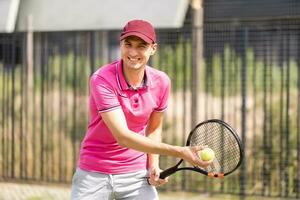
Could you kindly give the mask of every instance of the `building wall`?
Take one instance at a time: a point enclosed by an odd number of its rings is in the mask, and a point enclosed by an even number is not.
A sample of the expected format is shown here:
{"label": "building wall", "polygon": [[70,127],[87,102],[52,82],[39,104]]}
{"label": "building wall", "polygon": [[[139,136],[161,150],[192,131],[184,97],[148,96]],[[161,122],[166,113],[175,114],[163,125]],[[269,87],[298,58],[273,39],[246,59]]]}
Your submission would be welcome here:
{"label": "building wall", "polygon": [[220,20],[230,20],[235,19],[240,20],[238,19],[265,18],[291,17],[300,17],[300,0],[204,0],[205,14],[205,20],[211,20],[209,21]]}

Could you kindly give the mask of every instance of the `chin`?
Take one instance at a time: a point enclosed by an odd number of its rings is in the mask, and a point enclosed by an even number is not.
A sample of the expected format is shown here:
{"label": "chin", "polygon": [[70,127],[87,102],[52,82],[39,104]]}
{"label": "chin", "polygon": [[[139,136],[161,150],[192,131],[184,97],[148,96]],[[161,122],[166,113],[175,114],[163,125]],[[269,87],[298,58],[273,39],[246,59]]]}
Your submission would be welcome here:
{"label": "chin", "polygon": [[138,63],[140,64],[135,64],[127,63],[127,67],[131,69],[138,69],[142,68],[143,64]]}

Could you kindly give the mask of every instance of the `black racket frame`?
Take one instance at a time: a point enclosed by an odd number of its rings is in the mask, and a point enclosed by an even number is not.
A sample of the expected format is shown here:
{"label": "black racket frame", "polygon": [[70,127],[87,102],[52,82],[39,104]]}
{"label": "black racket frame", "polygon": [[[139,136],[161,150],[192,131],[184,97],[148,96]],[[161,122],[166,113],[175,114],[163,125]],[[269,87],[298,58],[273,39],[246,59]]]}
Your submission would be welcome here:
{"label": "black racket frame", "polygon": [[202,174],[210,177],[219,178],[223,178],[223,177],[228,175],[235,171],[241,164],[244,157],[243,147],[241,139],[239,137],[235,131],[230,125],[223,121],[219,119],[209,119],[198,124],[190,133],[187,140],[186,145],[186,146],[190,146],[190,141],[193,134],[198,127],[204,125],[202,124],[211,123],[218,123],[222,125],[228,129],[233,135],[236,140],[240,150],[240,159],[238,163],[235,168],[234,168],[230,171],[223,174],[224,173],[218,173],[218,174],[205,171],[205,170],[195,166],[196,167],[186,167],[178,168],[179,166],[183,161],[183,159],[180,160],[176,165],[165,170],[160,173],[160,178],[163,179],[172,174],[178,171],[185,170],[191,170]]}

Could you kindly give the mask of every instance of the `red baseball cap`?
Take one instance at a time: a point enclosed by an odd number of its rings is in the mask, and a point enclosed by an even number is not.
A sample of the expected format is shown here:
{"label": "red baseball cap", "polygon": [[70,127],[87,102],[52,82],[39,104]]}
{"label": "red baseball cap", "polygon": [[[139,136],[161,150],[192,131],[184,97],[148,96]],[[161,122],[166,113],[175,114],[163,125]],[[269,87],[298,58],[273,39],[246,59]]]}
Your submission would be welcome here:
{"label": "red baseball cap", "polygon": [[121,33],[120,37],[120,41],[124,39],[129,36],[136,36],[144,40],[145,42],[150,43],[156,43],[156,36],[154,28],[149,22],[142,20],[131,20],[133,21],[129,21],[124,27]]}

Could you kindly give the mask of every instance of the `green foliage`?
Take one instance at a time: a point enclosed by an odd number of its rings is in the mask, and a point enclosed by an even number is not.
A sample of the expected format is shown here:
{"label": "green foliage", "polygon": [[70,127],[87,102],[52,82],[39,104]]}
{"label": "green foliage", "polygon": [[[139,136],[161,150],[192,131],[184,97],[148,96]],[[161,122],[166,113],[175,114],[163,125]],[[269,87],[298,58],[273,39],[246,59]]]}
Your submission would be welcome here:
{"label": "green foliage", "polygon": [[[242,68],[246,66],[246,82],[248,95],[255,89],[258,93],[263,92],[264,88],[270,88],[272,84],[274,93],[280,91],[281,87],[280,82],[282,81],[286,86],[287,71],[289,63],[289,70],[290,78],[289,83],[291,89],[297,87],[297,65],[296,61],[291,59],[288,64],[286,61],[281,67],[278,62],[268,63],[264,63],[263,58],[256,58],[252,48],[248,48],[246,56],[246,62],[242,63],[242,57],[235,52],[230,46],[226,45],[222,54],[218,53],[213,55],[211,61],[207,60],[202,62],[199,67],[200,87],[201,91],[210,93],[215,96],[220,96],[223,89],[229,93],[226,95],[236,95],[241,93],[242,81]],[[191,47],[190,40],[184,43],[179,39],[179,44],[175,46],[169,45],[163,45],[159,48],[157,54],[152,58],[153,66],[165,71],[170,77],[172,81],[173,91],[182,90],[184,82],[189,88],[191,79]],[[186,57],[184,58],[184,51],[186,49]],[[264,80],[266,81],[266,85],[264,85]],[[187,48],[183,48],[184,44]],[[184,72],[186,75],[184,78]]]}
{"label": "green foliage", "polygon": [[[59,165],[66,174],[64,181],[70,181],[78,154],[80,143],[85,133],[88,122],[88,99],[89,77],[92,72],[89,58],[82,55],[75,56],[74,51],[69,51],[66,55],[52,54],[44,66],[35,67],[33,87],[31,91],[26,82],[26,74],[24,66],[18,65],[13,70],[9,68],[5,69],[2,63],[0,63],[0,86],[1,90],[0,99],[0,112],[5,114],[4,118],[0,116],[0,123],[4,132],[5,142],[4,154],[9,156],[0,159],[0,175],[4,170],[14,168],[18,177],[23,173],[19,167],[24,161],[25,153],[28,160],[27,172],[29,177],[39,177],[41,172],[37,170],[43,165],[49,167],[44,169],[45,176],[54,181],[59,180]],[[279,181],[278,174],[278,167],[280,163],[280,152],[284,152],[281,156],[285,165],[285,169],[289,177],[289,186],[293,187],[292,175],[297,169],[297,140],[298,92],[298,65],[293,58],[281,64],[274,61],[265,63],[264,59],[254,55],[253,49],[247,49],[245,63],[242,62],[243,58],[231,47],[227,45],[222,52],[214,54],[210,59],[206,58],[199,67],[200,87],[199,93],[211,95],[217,102],[221,101],[222,94],[224,94],[225,101],[231,98],[235,98],[240,101],[242,86],[242,69],[246,66],[246,80],[247,100],[255,102],[256,107],[247,106],[247,123],[251,124],[251,117],[257,118],[257,125],[256,130],[248,131],[251,136],[256,134],[255,138],[248,138],[248,146],[255,144],[257,149],[248,149],[247,177],[251,177],[253,171],[259,169],[258,173],[262,173],[263,162],[268,164],[266,169],[272,171],[263,177],[259,174],[251,178],[259,184],[268,175],[271,181]],[[172,80],[172,94],[183,91],[189,91],[192,73],[192,53],[191,42],[180,39],[178,45],[163,44],[151,60],[154,67],[166,72]],[[233,193],[239,192],[239,176],[232,176],[221,181],[213,179],[196,178],[190,173],[191,182],[186,181],[181,173],[177,173],[171,180],[171,185],[180,188],[182,181],[186,185],[193,184],[197,189],[207,185],[208,192],[220,191],[222,188]],[[181,145],[181,141],[173,139],[176,135],[183,135],[174,126],[173,121],[166,121],[162,129],[173,136],[166,139],[168,143],[176,142],[176,145]],[[15,167],[11,164],[12,139],[13,135],[15,139]],[[166,168],[175,160],[170,158],[162,161],[162,168]],[[27,151],[22,152],[21,145],[26,145]],[[98,59],[97,64],[102,65],[105,61]],[[174,116],[183,121],[185,116]],[[275,194],[278,187],[271,186]],[[233,115],[234,110],[229,110],[227,114]],[[246,188],[253,188],[249,181]],[[44,157],[44,164],[40,159],[42,153]],[[285,149],[289,149],[289,155],[286,154]],[[16,78],[12,81],[12,72]],[[22,136],[26,144],[20,140]],[[254,152],[257,160],[253,160]],[[183,105],[178,103],[178,109]],[[12,94],[16,95],[12,101]],[[43,139],[44,146],[40,145]],[[265,122],[267,127],[262,127]],[[289,94],[289,103],[287,108],[288,98]],[[266,133],[267,139],[263,139]],[[38,172],[33,172],[35,168]]]}
{"label": "green foliage", "polygon": [[187,88],[190,86],[191,76],[191,45],[189,41],[185,42],[180,38],[178,45],[167,44],[161,45],[152,59],[152,64],[154,68],[157,68],[167,73],[170,78],[172,82],[172,91],[181,90],[183,89],[183,85],[185,84]]}

